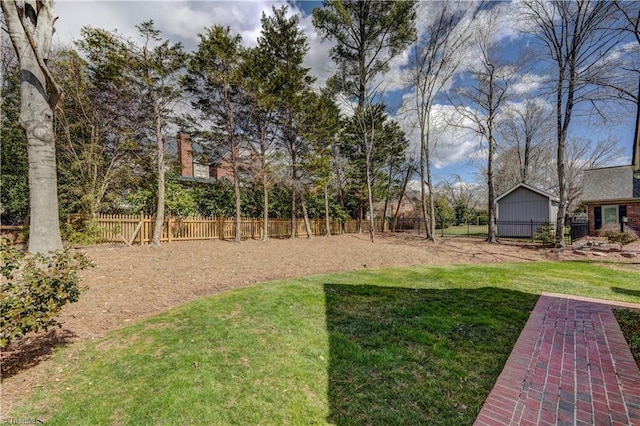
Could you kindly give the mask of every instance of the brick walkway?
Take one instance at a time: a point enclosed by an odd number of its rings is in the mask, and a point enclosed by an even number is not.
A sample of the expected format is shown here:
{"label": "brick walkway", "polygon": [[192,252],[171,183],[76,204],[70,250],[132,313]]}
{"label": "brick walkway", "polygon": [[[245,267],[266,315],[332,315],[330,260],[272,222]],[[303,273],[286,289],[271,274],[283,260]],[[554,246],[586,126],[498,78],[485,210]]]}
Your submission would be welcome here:
{"label": "brick walkway", "polygon": [[475,425],[640,425],[640,373],[611,310],[612,306],[603,301],[549,294],[543,294],[538,301],[503,370],[475,421]]}

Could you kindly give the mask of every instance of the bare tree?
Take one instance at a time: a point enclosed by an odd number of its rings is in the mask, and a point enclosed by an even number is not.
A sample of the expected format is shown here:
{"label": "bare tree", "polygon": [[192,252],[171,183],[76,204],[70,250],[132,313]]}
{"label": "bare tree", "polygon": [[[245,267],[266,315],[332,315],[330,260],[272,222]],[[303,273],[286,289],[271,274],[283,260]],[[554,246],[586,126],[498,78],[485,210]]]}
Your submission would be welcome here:
{"label": "bare tree", "polygon": [[[431,120],[432,108],[437,96],[449,83],[461,65],[465,45],[471,36],[471,32],[465,30],[466,25],[463,21],[471,9],[471,3],[461,2],[439,1],[435,2],[421,3],[421,7],[427,8],[436,18],[423,29],[413,50],[410,67],[410,79],[414,90],[413,109],[417,114],[420,137],[419,171],[422,183],[421,190],[422,215],[428,239],[435,240],[435,207],[433,194],[432,165],[432,149],[436,147],[431,134]],[[425,182],[427,187],[429,204],[427,209],[427,195],[425,191]]]}
{"label": "bare tree", "polygon": [[56,17],[53,13],[53,0],[27,0],[25,1],[4,1],[0,2],[9,35],[17,55],[21,71],[21,102],[20,123],[25,132],[28,145],[30,208],[30,228],[28,250],[35,253],[48,253],[62,248],[62,244],[59,225],[55,145],[53,125],[53,112],[63,92],[54,79],[46,63],[49,56]]}
{"label": "bare tree", "polygon": [[454,102],[460,115],[473,124],[467,127],[475,131],[486,143],[486,156],[487,160],[486,179],[488,194],[488,205],[489,225],[487,241],[493,243],[497,242],[495,223],[496,216],[495,207],[496,194],[495,189],[494,160],[497,150],[497,122],[500,110],[506,102],[509,88],[518,69],[516,65],[507,63],[503,57],[504,52],[495,40],[493,32],[498,25],[501,8],[500,3],[485,12],[487,20],[475,34],[475,43],[478,55],[477,62],[470,67],[469,71],[472,81],[470,85],[458,88],[456,92],[458,99]]}
{"label": "bare tree", "polygon": [[[536,171],[541,168],[541,160],[546,158],[544,151],[548,149],[548,140],[553,129],[550,122],[551,115],[546,105],[537,99],[526,99],[523,103],[507,105],[499,126],[499,131],[502,138],[502,151],[510,161],[502,163],[504,168],[508,167],[512,169],[510,174],[514,177],[507,185],[512,186],[520,182],[529,184],[536,185],[538,178]],[[506,170],[502,170],[502,174],[506,174]]]}
{"label": "bare tree", "polygon": [[407,161],[406,167],[404,171],[403,181],[398,197],[396,208],[394,214],[393,212],[391,227],[392,232],[395,232],[397,224],[397,220],[399,215],[403,200],[404,199],[409,181],[413,176],[416,170],[416,161],[412,158]]}
{"label": "bare tree", "polygon": [[[616,0],[614,3],[616,7],[621,13],[623,17],[622,21],[623,23],[622,31],[632,33],[640,47],[640,2],[623,2]],[[627,97],[635,103],[636,111],[636,128],[632,156],[632,164],[636,167],[640,167],[640,129],[638,125],[640,122],[640,68],[636,63],[635,67],[628,69],[638,75],[638,87],[637,92],[631,93],[629,92]],[[626,91],[621,90],[623,97]]]}
{"label": "bare tree", "polygon": [[441,183],[441,191],[456,210],[460,209],[467,215],[471,212],[476,210],[480,204],[481,198],[484,194],[478,188],[479,184],[475,183],[466,183],[462,180],[461,176],[456,174],[452,176],[452,178]]}
{"label": "bare tree", "polygon": [[523,2],[525,19],[532,24],[531,32],[541,43],[546,53],[546,58],[553,66],[554,72],[551,82],[555,99],[555,116],[556,126],[558,191],[560,200],[557,218],[556,237],[558,247],[565,247],[564,221],[569,203],[567,180],[567,139],[572,118],[580,103],[588,103],[597,110],[597,103],[607,97],[599,88],[607,88],[607,84],[602,84],[614,71],[611,54],[616,48],[622,36],[619,31],[614,31],[617,8],[613,2],[584,0],[566,1],[527,0]]}

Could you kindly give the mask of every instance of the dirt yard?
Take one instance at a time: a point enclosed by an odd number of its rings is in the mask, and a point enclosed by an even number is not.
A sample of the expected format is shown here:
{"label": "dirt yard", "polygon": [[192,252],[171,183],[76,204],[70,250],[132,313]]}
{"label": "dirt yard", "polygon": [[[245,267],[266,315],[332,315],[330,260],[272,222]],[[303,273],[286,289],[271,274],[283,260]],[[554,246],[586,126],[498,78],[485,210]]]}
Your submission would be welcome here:
{"label": "dirt yard", "polygon": [[[405,234],[377,234],[375,243],[369,242],[367,235],[350,235],[341,236],[261,241],[245,241],[240,244],[222,241],[185,242],[166,244],[158,248],[147,246],[101,245],[83,248],[96,266],[81,273],[84,290],[78,303],[65,307],[61,316],[63,327],[42,335],[25,339],[19,345],[6,349],[2,355],[2,388],[0,417],[2,417],[48,379],[48,360],[55,346],[99,338],[110,330],[126,325],[196,298],[259,282],[330,272],[408,265],[443,265],[457,263],[468,264],[541,260],[584,259],[585,255],[576,254],[569,250],[559,252],[528,245],[508,243],[489,245],[480,240],[462,239],[441,239],[434,243],[425,241],[424,237]],[[633,262],[638,260],[622,258],[619,253],[606,253],[606,259]]]}

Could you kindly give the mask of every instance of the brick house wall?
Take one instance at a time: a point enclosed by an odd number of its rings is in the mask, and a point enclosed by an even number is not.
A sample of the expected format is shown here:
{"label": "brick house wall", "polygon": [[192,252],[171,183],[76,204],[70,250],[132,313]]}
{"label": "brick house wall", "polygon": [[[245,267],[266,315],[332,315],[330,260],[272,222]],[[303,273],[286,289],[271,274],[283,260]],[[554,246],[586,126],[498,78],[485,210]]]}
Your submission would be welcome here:
{"label": "brick house wall", "polygon": [[628,226],[633,227],[637,233],[640,233],[640,200],[639,202],[627,204],[627,210]]}
{"label": "brick house wall", "polygon": [[589,226],[589,235],[595,235],[596,230],[595,225],[596,225],[595,214],[595,207],[609,206],[611,205],[626,206],[627,227],[636,230],[636,233],[640,233],[640,200],[636,201],[616,202],[611,202],[595,204],[589,204],[587,210]]}

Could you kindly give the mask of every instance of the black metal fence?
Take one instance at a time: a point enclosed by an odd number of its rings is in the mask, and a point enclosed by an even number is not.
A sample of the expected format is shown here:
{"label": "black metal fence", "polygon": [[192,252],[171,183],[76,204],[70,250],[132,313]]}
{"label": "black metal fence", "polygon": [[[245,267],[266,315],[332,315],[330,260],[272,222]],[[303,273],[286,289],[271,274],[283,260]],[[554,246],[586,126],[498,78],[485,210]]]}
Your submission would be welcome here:
{"label": "black metal fence", "polygon": [[[510,221],[496,220],[496,232],[498,239],[504,240],[523,241],[534,241],[544,237],[543,233],[548,233],[555,234],[555,222],[527,220],[521,221]],[[488,225],[484,224],[462,223],[462,224],[447,226],[446,227],[438,226],[436,230],[436,235],[443,237],[458,237],[487,238],[488,234]],[[589,229],[589,225],[587,220],[579,219],[580,220],[572,219],[565,227],[565,236],[570,243],[588,235]],[[396,231],[415,232],[419,234],[424,233],[424,224],[421,218],[398,218],[396,225]]]}
{"label": "black metal fence", "polygon": [[589,234],[589,224],[588,220],[572,220],[570,226],[570,234],[571,242],[583,238]]}
{"label": "black metal fence", "polygon": [[509,238],[516,239],[533,239],[537,233],[548,232],[555,232],[555,224],[551,225],[548,221],[536,221],[532,220],[516,221],[496,220],[496,233],[498,238],[505,239]]}

